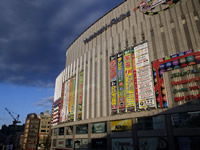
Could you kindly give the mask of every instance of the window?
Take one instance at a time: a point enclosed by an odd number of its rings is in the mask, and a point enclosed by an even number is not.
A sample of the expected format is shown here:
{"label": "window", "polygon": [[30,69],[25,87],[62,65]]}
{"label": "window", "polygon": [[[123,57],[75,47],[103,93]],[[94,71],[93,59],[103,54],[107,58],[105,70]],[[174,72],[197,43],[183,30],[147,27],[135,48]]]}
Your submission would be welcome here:
{"label": "window", "polygon": [[99,139],[92,139],[92,148],[95,149],[106,149],[107,145],[107,139],[106,138],[103,138]]}
{"label": "window", "polygon": [[46,128],[46,125],[41,125],[41,128]]}
{"label": "window", "polygon": [[46,130],[41,130],[41,132],[46,132]]}
{"label": "window", "polygon": [[148,130],[155,129],[153,130],[158,129],[165,129],[165,117],[164,115],[161,115],[157,116],[149,117],[137,118],[138,124],[138,129],[143,130]]}
{"label": "window", "polygon": [[72,148],[72,139],[66,139],[66,143],[65,144],[66,148]]}
{"label": "window", "polygon": [[165,137],[146,137],[142,138],[139,138],[139,150],[147,150],[145,149],[150,150],[158,150],[156,149],[168,150],[168,145],[167,138]]}
{"label": "window", "polygon": [[56,147],[56,141],[57,143],[56,139],[53,139],[53,147]]}
{"label": "window", "polygon": [[172,124],[174,128],[195,128],[200,127],[200,111],[196,111],[198,112],[188,112],[182,113],[172,114],[171,116]]}
{"label": "window", "polygon": [[84,125],[80,125],[76,126],[76,134],[87,134],[88,132],[88,125],[86,124]]}
{"label": "window", "polygon": [[53,132],[55,137],[56,135],[57,137],[58,131],[58,129],[57,128],[53,130],[55,131]]}
{"label": "window", "polygon": [[66,135],[72,135],[73,133],[73,126],[68,126],[70,127],[66,127]]}
{"label": "window", "polygon": [[79,148],[77,149],[83,149],[84,150],[88,149],[88,139],[75,139],[74,143],[75,149]]}
{"label": "window", "polygon": [[62,128],[59,128],[59,135],[64,135],[64,127],[60,127]]}
{"label": "window", "polygon": [[96,123],[92,124],[92,133],[105,133],[106,131],[106,123],[104,122],[100,122],[102,123]]}
{"label": "window", "polygon": [[112,148],[118,150],[133,150],[133,139],[131,138],[112,138]]}
{"label": "window", "polygon": [[190,150],[199,150],[200,145],[199,140],[200,142],[200,137],[176,137],[176,142],[177,148],[178,146],[180,150],[186,149],[186,148]]}

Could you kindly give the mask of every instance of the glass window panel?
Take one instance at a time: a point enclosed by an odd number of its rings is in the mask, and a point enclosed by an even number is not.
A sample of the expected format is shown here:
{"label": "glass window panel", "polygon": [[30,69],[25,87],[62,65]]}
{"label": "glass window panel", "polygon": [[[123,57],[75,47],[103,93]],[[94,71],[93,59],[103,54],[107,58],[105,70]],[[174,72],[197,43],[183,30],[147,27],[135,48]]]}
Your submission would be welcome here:
{"label": "glass window panel", "polygon": [[182,113],[172,114],[171,116],[172,124],[174,128],[195,128],[200,127],[200,111],[196,111],[198,112],[188,112]]}
{"label": "glass window panel", "polygon": [[60,127],[62,128],[59,128],[59,135],[64,135],[64,127]]}
{"label": "glass window panel", "polygon": [[65,142],[66,148],[72,148],[72,139],[66,139],[66,144]]}
{"label": "glass window panel", "polygon": [[92,133],[105,133],[106,131],[106,123],[104,122],[100,122],[102,123],[96,123],[92,124]]}
{"label": "glass window panel", "polygon": [[149,138],[143,137],[145,138],[139,138],[139,150],[168,150],[168,142],[166,137],[147,137]]}
{"label": "glass window panel", "polygon": [[138,129],[143,130],[150,130],[154,129],[152,130],[161,129],[165,129],[165,116],[163,115],[159,115],[157,116],[149,117],[137,118],[138,122]]}
{"label": "glass window panel", "polygon": [[73,133],[73,126],[68,126],[70,127],[66,127],[66,135],[72,135]]}
{"label": "glass window panel", "polygon": [[76,134],[87,134],[88,132],[88,125],[86,124],[84,125],[80,125],[76,126]]}

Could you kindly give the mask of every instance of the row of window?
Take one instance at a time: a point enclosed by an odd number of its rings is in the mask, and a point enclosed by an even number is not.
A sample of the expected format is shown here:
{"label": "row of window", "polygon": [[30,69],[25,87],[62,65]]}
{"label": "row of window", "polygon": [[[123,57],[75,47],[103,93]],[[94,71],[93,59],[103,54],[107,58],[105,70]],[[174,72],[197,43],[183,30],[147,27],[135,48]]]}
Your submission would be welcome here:
{"label": "row of window", "polygon": [[[135,144],[133,138],[111,138],[111,140],[108,144],[107,139],[108,138],[99,138],[97,139],[91,139],[91,145],[92,149],[104,149],[106,150],[108,146],[112,147],[112,150],[120,150],[124,149],[129,150],[135,150],[134,146]],[[168,150],[169,146],[167,137],[142,137],[138,138],[138,143],[139,150],[164,150]],[[89,143],[88,144],[88,139],[62,139],[55,139],[51,142],[53,147],[62,148],[73,148],[74,145],[74,149],[88,149]],[[174,139],[175,147],[177,150],[190,149],[194,150],[198,150],[200,146],[199,139],[200,141],[200,137],[175,137]]]}
{"label": "row of window", "polygon": [[[171,114],[171,123],[174,128],[196,128],[200,127],[200,111],[195,111],[197,112],[189,112],[181,113]],[[137,129],[140,130],[150,130],[165,129],[166,127],[165,115],[159,115],[155,116],[138,118],[137,119]],[[112,121],[110,122],[111,132],[115,132],[132,130],[132,126],[133,126],[131,118],[126,120],[122,120]],[[106,133],[107,131],[107,126],[106,122],[98,122],[100,123],[95,123],[91,124],[91,127],[92,133]],[[53,134],[54,136],[59,135],[64,135],[64,130],[66,130],[65,134],[68,135],[72,135],[73,133],[73,126],[69,126],[67,127],[63,127],[54,129]],[[75,130],[76,132],[76,134],[87,134],[88,132],[88,124],[84,124],[82,125],[78,125]]]}

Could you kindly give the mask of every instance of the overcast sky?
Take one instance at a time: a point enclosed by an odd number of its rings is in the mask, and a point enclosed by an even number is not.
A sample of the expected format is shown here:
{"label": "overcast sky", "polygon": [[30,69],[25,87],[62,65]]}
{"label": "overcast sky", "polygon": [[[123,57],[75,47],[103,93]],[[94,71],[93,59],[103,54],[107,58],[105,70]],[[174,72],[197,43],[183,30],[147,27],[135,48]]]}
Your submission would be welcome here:
{"label": "overcast sky", "polygon": [[26,115],[31,112],[37,113],[46,109],[51,109],[52,100],[53,100],[55,80],[57,76],[65,67],[65,56],[67,47],[72,43],[74,39],[78,36],[89,26],[111,9],[113,8],[124,0],[1,0],[0,5],[0,96],[1,105],[0,110],[0,126],[4,123],[8,124],[13,120],[4,109],[6,107],[12,111],[19,113],[21,116],[21,120],[25,120]]}

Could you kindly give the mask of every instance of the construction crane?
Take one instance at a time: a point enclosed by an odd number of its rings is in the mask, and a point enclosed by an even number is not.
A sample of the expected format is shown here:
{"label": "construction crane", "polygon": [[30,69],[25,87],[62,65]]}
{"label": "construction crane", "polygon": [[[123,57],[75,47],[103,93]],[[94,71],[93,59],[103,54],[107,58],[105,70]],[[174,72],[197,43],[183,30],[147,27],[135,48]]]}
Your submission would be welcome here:
{"label": "construction crane", "polygon": [[11,112],[6,108],[5,109],[13,119],[13,125],[16,125],[17,123],[21,123],[21,121],[19,121],[19,115],[20,117],[19,113],[16,118],[15,118]]}

